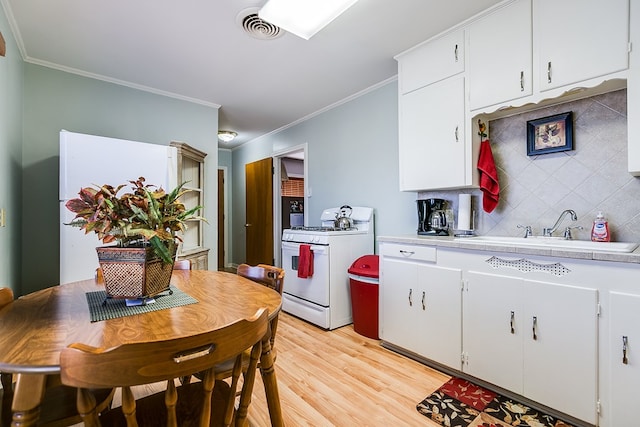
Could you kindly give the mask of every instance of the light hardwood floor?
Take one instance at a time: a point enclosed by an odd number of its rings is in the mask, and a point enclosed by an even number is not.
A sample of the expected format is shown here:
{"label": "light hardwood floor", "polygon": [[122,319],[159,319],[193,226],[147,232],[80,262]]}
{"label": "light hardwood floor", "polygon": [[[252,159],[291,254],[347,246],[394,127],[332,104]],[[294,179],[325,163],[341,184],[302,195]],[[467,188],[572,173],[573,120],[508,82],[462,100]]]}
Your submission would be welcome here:
{"label": "light hardwood floor", "polygon": [[[276,340],[277,354],[276,367],[283,414],[287,426],[433,426],[437,425],[416,411],[416,404],[448,380],[449,376],[384,348],[377,341],[357,334],[350,325],[331,331],[325,331],[285,313],[281,313]],[[250,426],[269,426],[262,383],[257,380],[254,390],[254,397],[250,409]]]}
{"label": "light hardwood floor", "polygon": [[[384,348],[377,341],[357,334],[351,325],[331,331],[326,331],[285,313],[281,313],[275,345],[277,349],[276,370],[284,420],[288,427],[376,426],[422,426],[433,427],[437,425],[416,411],[416,404],[448,380],[449,376]],[[270,425],[262,382],[258,374],[249,413],[249,427],[261,427]],[[146,386],[137,390],[137,397],[160,388]],[[115,406],[119,404],[116,396]]]}

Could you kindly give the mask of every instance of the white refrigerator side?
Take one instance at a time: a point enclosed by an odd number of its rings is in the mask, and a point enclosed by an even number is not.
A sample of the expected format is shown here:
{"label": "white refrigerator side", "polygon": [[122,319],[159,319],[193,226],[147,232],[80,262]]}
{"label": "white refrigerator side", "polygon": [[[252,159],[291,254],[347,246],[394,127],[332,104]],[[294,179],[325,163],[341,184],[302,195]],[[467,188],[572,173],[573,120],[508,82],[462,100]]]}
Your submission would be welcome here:
{"label": "white refrigerator side", "polygon": [[174,147],[60,131],[60,173],[59,190],[60,214],[60,284],[92,278],[98,265],[95,247],[102,245],[94,233],[86,234],[77,228],[64,225],[74,219],[74,214],[66,209],[65,204],[68,200],[77,197],[80,189],[87,186],[109,184],[114,185],[125,184],[141,176],[145,177],[146,183],[161,186],[167,190],[173,189],[177,184],[177,151]]}

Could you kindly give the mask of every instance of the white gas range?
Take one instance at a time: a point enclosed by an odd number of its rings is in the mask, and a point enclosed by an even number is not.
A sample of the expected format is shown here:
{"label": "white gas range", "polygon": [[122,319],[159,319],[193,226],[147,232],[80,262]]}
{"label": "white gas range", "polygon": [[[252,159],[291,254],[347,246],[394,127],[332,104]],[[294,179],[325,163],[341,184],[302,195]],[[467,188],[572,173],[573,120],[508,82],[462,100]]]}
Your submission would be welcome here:
{"label": "white gas range", "polygon": [[[353,227],[348,229],[334,228],[334,221],[341,208],[332,208],[324,210],[321,216],[321,225],[317,227],[300,227],[284,230],[282,237],[282,260],[285,277],[283,296],[283,310],[323,328],[331,330],[352,323],[351,305],[348,269],[355,260],[363,255],[374,253],[374,232],[373,209],[366,207],[353,207],[350,217],[353,221]],[[313,255],[313,276],[305,278],[298,277],[298,270],[301,245],[309,245]]]}

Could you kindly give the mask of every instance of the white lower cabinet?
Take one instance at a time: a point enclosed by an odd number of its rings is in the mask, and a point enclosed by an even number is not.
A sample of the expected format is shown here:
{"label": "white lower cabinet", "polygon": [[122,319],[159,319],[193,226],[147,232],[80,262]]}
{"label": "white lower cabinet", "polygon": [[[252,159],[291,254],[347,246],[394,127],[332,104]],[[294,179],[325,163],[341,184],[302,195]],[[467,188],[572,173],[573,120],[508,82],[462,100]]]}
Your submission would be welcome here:
{"label": "white lower cabinet", "polygon": [[610,292],[609,297],[609,310],[610,320],[608,345],[610,369],[610,379],[609,386],[610,394],[608,399],[610,407],[608,412],[609,426],[630,426],[639,424],[636,412],[639,402],[637,389],[640,382],[640,295],[617,292]]}
{"label": "white lower cabinet", "polygon": [[415,243],[397,243],[384,238],[378,247],[381,258],[380,283],[380,330],[382,341],[414,353],[428,362],[435,362],[484,381],[593,425],[604,427],[623,427],[639,425],[635,412],[640,402],[637,391],[640,380],[640,266],[633,253],[629,262],[614,262],[591,259],[548,257],[470,249],[456,249],[427,244],[428,239],[417,238]]}
{"label": "white lower cabinet", "polygon": [[411,246],[392,245],[382,255],[381,296],[381,337],[383,341],[403,348],[419,355],[455,369],[460,369],[461,339],[461,269],[456,269],[439,267],[421,258]]}
{"label": "white lower cabinet", "polygon": [[597,421],[597,321],[598,291],[594,289],[478,272],[467,272],[464,296],[463,346],[464,360],[463,371],[528,398],[593,424]]}

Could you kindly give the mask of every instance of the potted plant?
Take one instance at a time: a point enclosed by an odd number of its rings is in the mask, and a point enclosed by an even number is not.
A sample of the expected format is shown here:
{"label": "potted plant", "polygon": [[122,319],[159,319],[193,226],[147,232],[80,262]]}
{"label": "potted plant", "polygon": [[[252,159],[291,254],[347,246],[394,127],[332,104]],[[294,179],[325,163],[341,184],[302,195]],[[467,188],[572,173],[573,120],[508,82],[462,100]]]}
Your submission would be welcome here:
{"label": "potted plant", "polygon": [[185,232],[187,220],[207,220],[195,214],[203,207],[199,206],[189,209],[178,199],[189,190],[183,190],[186,181],[168,193],[160,187],[145,183],[145,178],[141,177],[134,181],[129,181],[132,191],[118,196],[118,194],[127,184],[121,184],[116,187],[106,184],[99,187],[87,187],[80,190],[79,197],[68,201],[65,207],[76,214],[74,220],[66,225],[78,227],[88,233],[94,232],[105,245],[116,241],[116,245],[96,248],[103,273],[108,296],[123,298],[135,298],[151,296],[168,288],[178,243],[182,240],[176,232]]}

